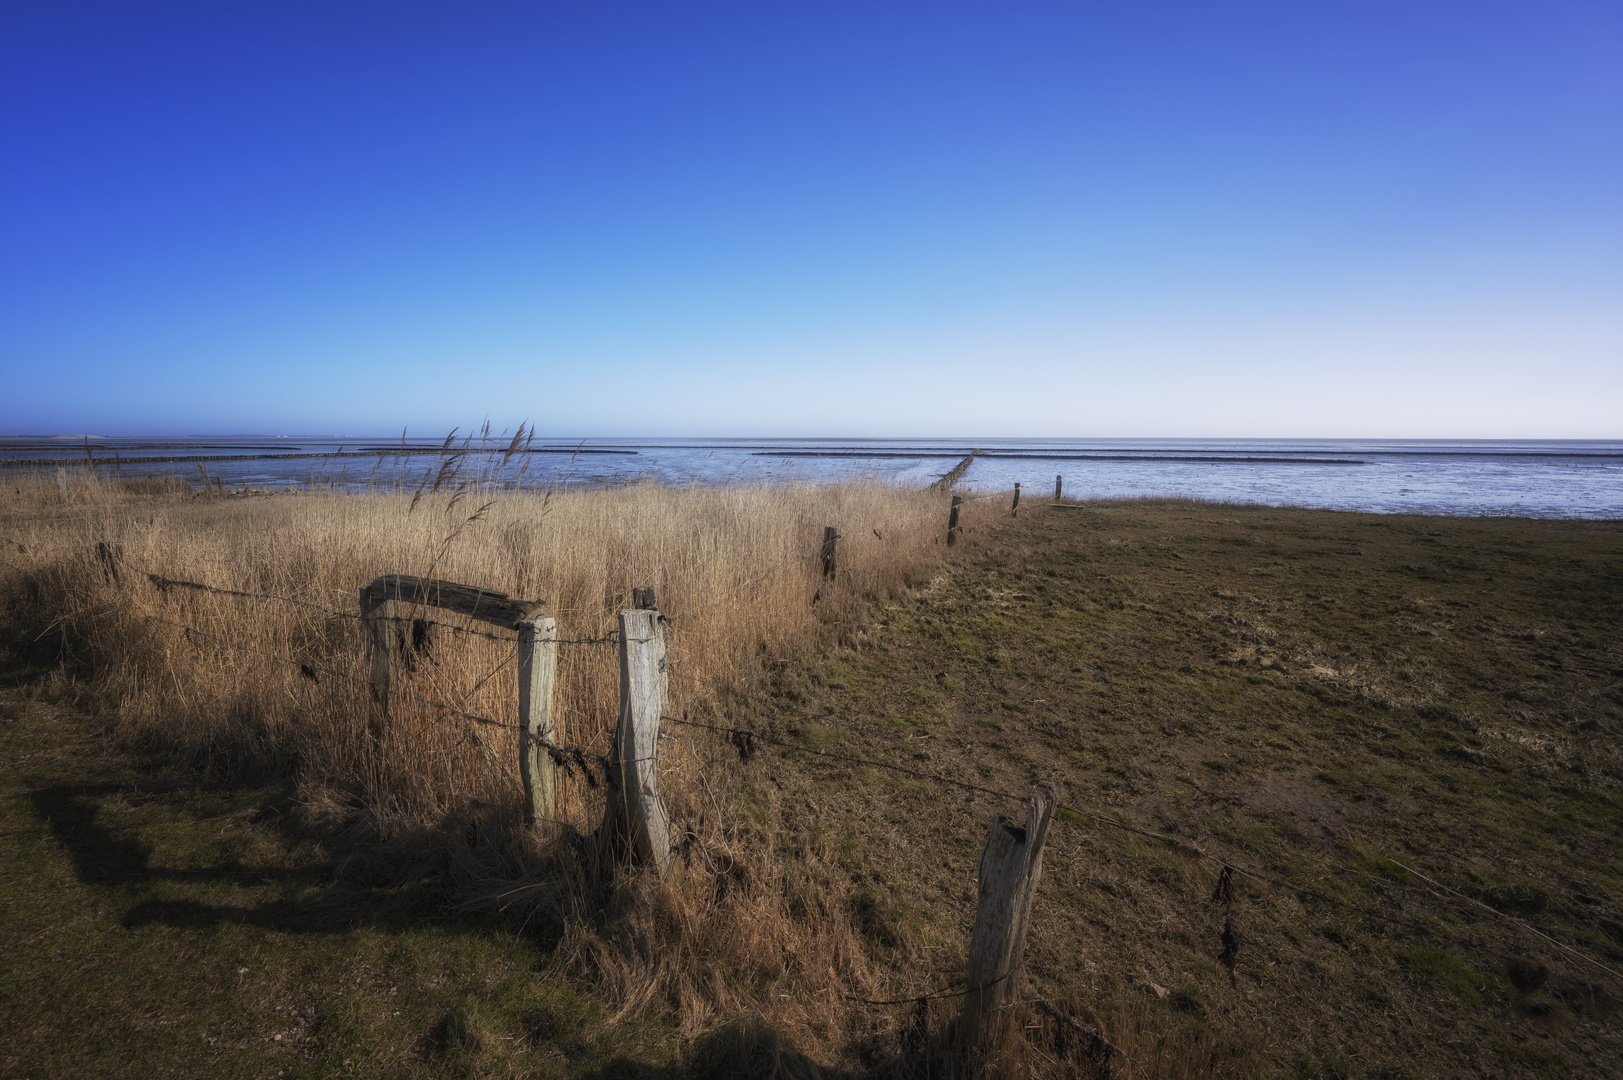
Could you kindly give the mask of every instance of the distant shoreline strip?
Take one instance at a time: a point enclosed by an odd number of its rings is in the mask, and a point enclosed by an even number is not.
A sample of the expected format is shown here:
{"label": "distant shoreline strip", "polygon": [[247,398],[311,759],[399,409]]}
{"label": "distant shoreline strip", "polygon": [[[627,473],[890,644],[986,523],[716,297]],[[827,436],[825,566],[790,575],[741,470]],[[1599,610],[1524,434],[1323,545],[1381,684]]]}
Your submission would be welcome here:
{"label": "distant shoreline strip", "polygon": [[[105,454],[90,459],[97,465],[224,462],[233,461],[309,459],[370,459],[406,456],[471,456],[476,454],[505,455],[503,450],[462,451],[433,448],[394,448],[387,450],[362,450],[338,452],[298,452],[273,454],[191,455],[120,457],[116,459]],[[512,457],[524,454],[609,455],[638,456],[637,451],[611,449],[531,448],[512,451]],[[83,464],[87,458],[82,454],[52,458],[0,460],[0,468]]]}
{"label": "distant shoreline strip", "polygon": [[[1174,456],[1149,453],[1143,454],[1050,454],[978,453],[977,458],[1033,462],[1054,461],[1123,461],[1246,464],[1365,465],[1364,461],[1351,459],[1237,456]],[[837,451],[757,451],[750,456],[791,457],[878,458],[952,458],[960,455],[947,453],[917,453]]]}

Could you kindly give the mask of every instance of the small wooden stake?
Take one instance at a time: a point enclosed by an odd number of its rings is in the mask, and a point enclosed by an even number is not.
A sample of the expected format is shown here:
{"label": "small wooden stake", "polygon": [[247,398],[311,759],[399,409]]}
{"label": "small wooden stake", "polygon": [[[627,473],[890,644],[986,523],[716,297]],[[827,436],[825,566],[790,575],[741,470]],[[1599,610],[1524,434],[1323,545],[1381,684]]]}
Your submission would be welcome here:
{"label": "small wooden stake", "polygon": [[959,1032],[967,1045],[976,1046],[992,1031],[998,1010],[1012,997],[1020,968],[1033,899],[1041,876],[1041,857],[1054,805],[1054,794],[1049,784],[1038,784],[1032,795],[1024,829],[1006,824],[1000,819],[992,827],[980,857],[977,916],[969,947],[968,986]]}
{"label": "small wooden stake", "polygon": [[652,586],[633,588],[633,603],[638,610],[657,610],[657,596],[656,587]]}
{"label": "small wooden stake", "polygon": [[1017,517],[1021,493],[1021,484],[1017,481],[1014,486],[1014,490],[1013,501],[1011,509],[1011,517]]}
{"label": "small wooden stake", "polygon": [[368,717],[368,731],[373,739],[381,741],[387,728],[390,709],[389,698],[395,682],[398,649],[396,645],[395,600],[377,596],[370,585],[360,589],[360,606],[367,635],[370,658],[370,699]]}
{"label": "small wooden stake", "polygon": [[100,563],[105,580],[115,584],[120,583],[121,577],[117,561],[122,556],[122,545],[111,545],[105,542],[98,542],[96,547],[98,559]]}
{"label": "small wooden stake", "polygon": [[547,745],[556,743],[553,704],[558,644],[555,619],[543,616],[519,624],[519,658],[520,774],[526,797],[525,822],[532,825],[537,819],[550,819],[556,817],[556,767]]}
{"label": "small wooden stake", "polygon": [[946,544],[950,547],[955,545],[959,519],[960,509],[962,501],[961,497],[956,495],[952,497],[949,518]]}
{"label": "small wooden stake", "polygon": [[636,860],[654,864],[662,878],[669,878],[672,868],[669,814],[657,791],[657,761],[660,720],[665,699],[666,651],[661,616],[653,609],[626,610],[619,613],[621,686],[621,706],[615,754],[622,823]]}
{"label": "small wooden stake", "polygon": [[837,568],[837,543],[839,535],[835,526],[825,526],[824,535],[821,553],[824,579],[831,579],[835,577]]}
{"label": "small wooden stake", "polygon": [[65,468],[59,466],[56,471],[59,495],[59,503],[66,503],[68,499],[67,474]]}
{"label": "small wooden stake", "polygon": [[1060,500],[1062,492],[1063,480],[1062,475],[1056,475],[1054,498],[1055,501]]}

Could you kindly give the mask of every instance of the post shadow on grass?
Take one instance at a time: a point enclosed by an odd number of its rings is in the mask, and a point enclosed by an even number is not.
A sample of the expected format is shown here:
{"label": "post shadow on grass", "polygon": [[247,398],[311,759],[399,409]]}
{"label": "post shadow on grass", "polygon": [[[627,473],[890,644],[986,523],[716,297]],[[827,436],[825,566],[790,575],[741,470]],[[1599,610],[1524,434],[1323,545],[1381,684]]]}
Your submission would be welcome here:
{"label": "post shadow on grass", "polygon": [[786,1043],[781,1034],[759,1019],[739,1021],[700,1037],[687,1047],[680,1060],[672,1063],[656,1064],[625,1057],[616,1058],[581,1076],[582,1080],[696,1080],[700,1078],[723,1077],[747,1080],[853,1080],[857,1077],[870,1075],[867,1070],[855,1073],[824,1067]]}
{"label": "post shadow on grass", "polygon": [[[362,875],[343,873],[344,863],[319,858],[295,866],[252,866],[232,856],[198,869],[153,864],[154,846],[141,838],[137,829],[109,824],[104,805],[108,798],[132,791],[128,781],[46,786],[27,795],[35,814],[46,823],[67,856],[76,879],[84,885],[138,892],[152,883],[227,884],[243,889],[273,886],[281,894],[249,904],[211,903],[190,899],[137,899],[120,920],[127,927],[155,924],[192,928],[228,923],[307,933],[343,933],[364,925],[398,932],[443,917],[443,891],[419,872],[413,880],[354,880]],[[144,797],[162,797],[185,792],[188,786],[171,783],[137,783],[136,790]],[[285,895],[287,889],[307,890],[313,885],[318,891],[295,900]],[[284,801],[283,793],[273,793],[266,806]]]}

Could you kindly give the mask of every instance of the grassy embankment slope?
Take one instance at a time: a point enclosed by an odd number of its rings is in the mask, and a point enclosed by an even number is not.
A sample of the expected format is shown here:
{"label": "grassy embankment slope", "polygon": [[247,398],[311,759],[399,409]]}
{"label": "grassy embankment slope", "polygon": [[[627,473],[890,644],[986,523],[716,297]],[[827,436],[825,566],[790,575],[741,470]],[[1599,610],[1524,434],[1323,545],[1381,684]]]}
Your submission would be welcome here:
{"label": "grassy embankment slope", "polygon": [[[1211,902],[1218,865],[1136,835],[1070,816],[1052,831],[1030,950],[1030,993],[1081,1000],[1104,1022],[1136,1000],[1153,1005],[1158,1031],[1202,1031],[1224,1049],[1257,1053],[1262,1072],[1306,1076],[1608,1076],[1623,1072],[1618,980],[1500,916],[1518,917],[1615,971],[1623,967],[1623,525],[1397,517],[1236,506],[1120,503],[1052,513],[987,545],[903,603],[885,607],[858,648],[835,652],[811,678],[785,674],[772,724],[821,745],[965,777],[1009,791],[1046,778],[1076,810],[1164,832],[1289,887],[1238,877],[1232,910]],[[989,813],[983,799],[842,768],[784,762],[766,767],[751,788],[771,831],[849,869],[874,937],[892,945],[890,998],[940,985],[961,973],[963,932],[972,918],[974,862]],[[1226,916],[1240,937],[1233,983],[1217,961]]]}
{"label": "grassy embankment slope", "polygon": [[[1615,969],[1619,959],[1619,605],[1623,534],[1615,525],[1399,518],[1171,503],[1106,505],[1043,515],[985,539],[904,597],[874,608],[865,632],[819,657],[795,656],[786,637],[767,650],[764,682],[689,703],[695,714],[1019,793],[1042,777],[1077,811],[1052,830],[1023,995],[1069,1001],[1140,1057],[1167,1046],[1189,1069],[1311,1075],[1607,1075],[1623,1063],[1608,977],[1482,908],[1437,899],[1419,874],[1529,921]],[[405,875],[312,826],[296,777],[225,775],[201,785],[191,767],[121,750],[70,699],[97,701],[60,677],[6,692],[4,775],[6,1074],[131,1074],[160,1057],[185,1075],[593,1074],[756,1052],[781,1031],[826,1065],[856,1067],[894,1050],[908,1010],[847,1003],[839,994],[898,999],[960,979],[977,852],[993,813],[1019,808],[875,769],[770,752],[741,768],[726,744],[697,745],[693,770],[728,790],[716,841],[736,855],[738,891],[786,897],[771,919],[835,924],[799,936],[748,906],[731,914],[777,954],[727,999],[630,992],[558,920],[455,912],[468,893],[443,834],[424,847],[444,864]],[[1091,819],[1111,817],[1172,835],[1292,887],[1237,878],[1235,982],[1216,961],[1225,912],[1211,902],[1213,863]],[[766,1023],[746,1037],[700,1036],[680,1013],[686,1000],[703,1000],[714,1022],[759,1013]],[[1507,974],[1518,959],[1550,970],[1542,986],[1521,993]],[[849,937],[845,966],[796,963]],[[583,922],[604,940],[626,928],[610,910]],[[448,827],[418,810],[422,830]],[[477,846],[479,820],[460,820]]]}

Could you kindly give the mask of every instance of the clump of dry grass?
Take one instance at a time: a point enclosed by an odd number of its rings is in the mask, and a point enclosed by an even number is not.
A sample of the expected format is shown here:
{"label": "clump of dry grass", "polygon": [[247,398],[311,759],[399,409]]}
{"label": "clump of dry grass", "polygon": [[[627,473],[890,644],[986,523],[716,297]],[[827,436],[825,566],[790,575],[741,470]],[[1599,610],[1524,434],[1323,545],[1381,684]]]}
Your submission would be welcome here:
{"label": "clump of dry grass", "polygon": [[[690,839],[687,878],[679,890],[649,877],[584,839],[599,835],[606,807],[601,775],[576,769],[562,777],[556,827],[523,828],[515,730],[473,721],[429,702],[511,724],[516,704],[515,644],[438,628],[414,658],[381,743],[368,737],[365,649],[356,614],[358,589],[385,572],[443,578],[547,602],[564,639],[604,638],[636,586],[655,585],[670,627],[670,716],[714,717],[720,699],[859,627],[866,599],[889,596],[928,577],[944,556],[945,495],[871,482],[673,488],[648,483],[606,490],[493,495],[452,473],[417,493],[226,499],[75,474],[64,502],[54,475],[14,479],[0,493],[1,534],[13,543],[0,572],[14,637],[60,643],[71,674],[108,704],[114,735],[128,746],[186,761],[216,777],[283,775],[297,782],[305,821],[348,854],[354,872],[395,880],[448,873],[463,904],[501,911],[557,936],[562,952],[604,985],[623,1010],[664,1009],[690,1037],[753,1016],[778,1038],[827,1049],[845,1044],[849,1017],[841,989],[863,990],[870,980],[864,942],[849,920],[848,882],[810,852],[788,864],[733,803],[734,783],[722,749],[704,732],[676,728],[660,778],[673,819]],[[618,707],[618,658],[613,644],[564,644],[559,663],[559,742],[608,756]],[[817,556],[827,524],[841,531],[839,578],[825,582]],[[155,585],[147,573],[300,602],[255,599]],[[1007,514],[1001,503],[967,503],[961,524],[971,529]],[[111,565],[96,554],[101,544],[121,554]],[[420,613],[453,625],[459,617],[437,611]]]}

